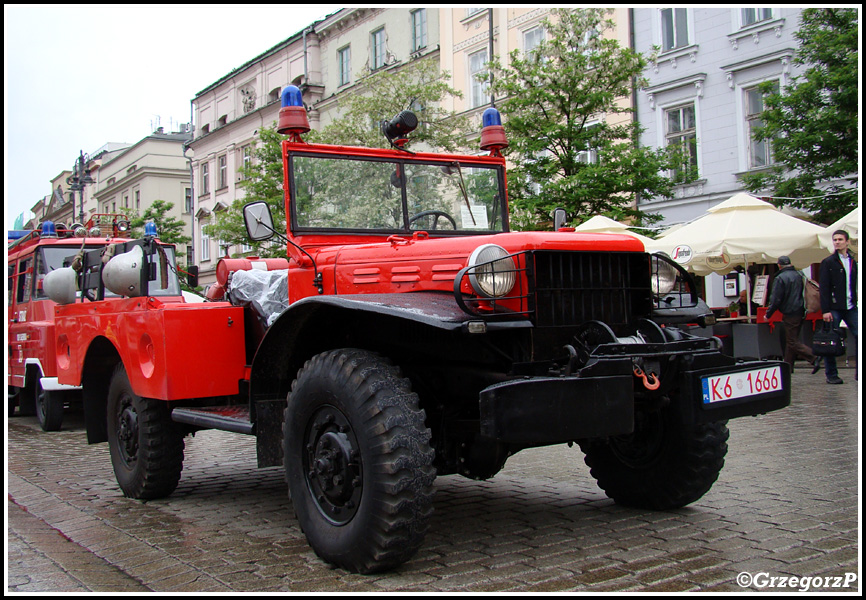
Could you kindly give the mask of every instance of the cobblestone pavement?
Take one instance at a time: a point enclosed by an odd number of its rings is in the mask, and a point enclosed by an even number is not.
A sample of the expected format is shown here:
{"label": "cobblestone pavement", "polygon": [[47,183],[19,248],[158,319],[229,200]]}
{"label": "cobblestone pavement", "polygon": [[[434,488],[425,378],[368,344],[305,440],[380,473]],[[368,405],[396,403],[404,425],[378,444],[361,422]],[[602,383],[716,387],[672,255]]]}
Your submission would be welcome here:
{"label": "cobblestone pavement", "polygon": [[828,386],[823,377],[799,368],[793,377],[793,406],[768,415],[731,421],[728,458],[718,482],[701,500],[686,508],[662,513],[616,507],[595,485],[577,447],[559,446],[525,451],[511,458],[503,471],[486,483],[450,475],[436,480],[435,513],[424,545],[413,559],[394,572],[364,577],[327,566],[308,546],[293,515],[281,469],[257,469],[253,438],[210,430],[188,439],[181,485],[170,498],[145,502],[123,498],[115,483],[106,444],[87,446],[81,413],[70,412],[62,432],[43,433],[32,417],[10,418],[7,430],[7,592],[364,592],[765,591],[788,592],[802,589],[844,592],[859,592],[859,394],[852,370],[841,372],[846,385]]}

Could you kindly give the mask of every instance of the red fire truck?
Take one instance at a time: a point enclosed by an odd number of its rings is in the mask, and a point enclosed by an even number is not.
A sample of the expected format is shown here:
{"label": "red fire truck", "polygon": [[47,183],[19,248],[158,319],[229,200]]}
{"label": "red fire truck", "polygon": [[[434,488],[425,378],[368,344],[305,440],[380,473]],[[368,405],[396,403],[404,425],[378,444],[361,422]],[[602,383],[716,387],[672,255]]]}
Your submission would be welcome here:
{"label": "red fire truck", "polygon": [[[301,137],[309,128],[298,88],[284,89],[278,130],[289,137],[282,143],[288,259],[284,264],[247,260],[223,261],[219,285],[204,304],[187,304],[174,296],[153,293],[172,285],[164,248],[154,237],[118,244],[112,258],[88,252],[77,275],[83,299],[57,307],[55,347],[59,383],[82,387],[89,442],[108,442],[115,475],[125,496],[146,499],[170,495],[181,477],[185,436],[206,427],[255,436],[259,467],[283,466],[294,510],[311,546],[324,559],[349,571],[367,573],[392,568],[409,559],[422,544],[432,511],[434,477],[451,473],[479,479],[493,477],[513,453],[530,447],[577,442],[600,487],[617,503],[649,509],[672,509],[694,502],[710,489],[725,461],[728,419],[781,409],[790,402],[790,371],[782,361],[735,361],[721,353],[718,339],[689,335],[680,323],[707,323],[709,312],[697,296],[694,279],[666,257],[647,254],[640,242],[630,236],[576,233],[560,226],[554,232],[510,232],[503,150],[507,143],[496,109],[486,111],[480,145],[490,155],[466,156],[408,151],[405,144],[418,119],[407,110],[381,126],[393,148],[376,149],[307,144]],[[267,204],[253,203],[243,210],[251,239],[277,236]]]}
{"label": "red fire truck", "polygon": [[84,225],[75,224],[69,227],[46,220],[38,230],[10,232],[7,254],[8,264],[8,393],[8,414],[11,418],[17,409],[21,415],[36,415],[44,431],[58,430],[62,427],[64,404],[80,401],[80,387],[59,384],[57,380],[54,345],[54,302],[49,299],[43,285],[46,274],[61,267],[65,258],[74,256],[79,251],[99,248],[123,241],[129,231],[129,222],[125,216],[116,214],[96,214]]}

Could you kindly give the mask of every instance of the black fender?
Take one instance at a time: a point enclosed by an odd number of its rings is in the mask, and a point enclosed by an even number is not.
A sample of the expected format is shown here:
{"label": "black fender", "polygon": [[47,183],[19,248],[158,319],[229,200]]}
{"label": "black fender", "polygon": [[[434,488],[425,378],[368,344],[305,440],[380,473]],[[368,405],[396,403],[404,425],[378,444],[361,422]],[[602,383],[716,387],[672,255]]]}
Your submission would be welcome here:
{"label": "black fender", "polygon": [[[365,322],[372,328],[387,325],[398,327],[410,326],[442,332],[460,333],[467,330],[468,323],[480,321],[479,317],[471,315],[461,310],[451,293],[421,292],[406,293],[312,296],[293,303],[270,327],[259,345],[252,362],[250,376],[251,401],[281,399],[285,400],[295,373],[315,354],[347,345],[346,333],[348,329],[357,330]],[[533,326],[529,321],[522,319],[517,321],[489,323],[485,326],[489,329],[496,329]]]}

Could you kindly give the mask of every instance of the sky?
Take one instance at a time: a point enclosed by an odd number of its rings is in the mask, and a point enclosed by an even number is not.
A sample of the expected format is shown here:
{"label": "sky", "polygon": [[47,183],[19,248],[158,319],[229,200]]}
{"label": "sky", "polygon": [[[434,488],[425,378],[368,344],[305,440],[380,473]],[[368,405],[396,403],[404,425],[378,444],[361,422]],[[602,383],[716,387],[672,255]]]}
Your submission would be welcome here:
{"label": "sky", "polygon": [[340,8],[331,6],[263,5],[5,5],[4,10],[4,137],[6,222],[9,229],[16,217],[51,192],[51,179],[73,166],[81,151],[88,155],[109,142],[135,143],[150,134],[160,124],[167,132],[190,120],[190,100],[198,93],[234,69]]}

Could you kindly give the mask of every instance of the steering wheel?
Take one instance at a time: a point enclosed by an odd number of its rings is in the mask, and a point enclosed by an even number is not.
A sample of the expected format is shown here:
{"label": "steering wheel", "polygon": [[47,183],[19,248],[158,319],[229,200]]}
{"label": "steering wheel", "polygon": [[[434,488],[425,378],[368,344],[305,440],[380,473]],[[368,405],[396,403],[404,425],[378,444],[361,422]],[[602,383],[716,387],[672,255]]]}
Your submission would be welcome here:
{"label": "steering wheel", "polygon": [[410,217],[408,224],[410,229],[412,229],[412,224],[418,220],[428,216],[436,216],[433,220],[432,229],[436,230],[437,228],[439,217],[443,217],[449,221],[453,229],[457,230],[456,222],[454,218],[446,212],[438,210],[428,210],[416,214]]}

